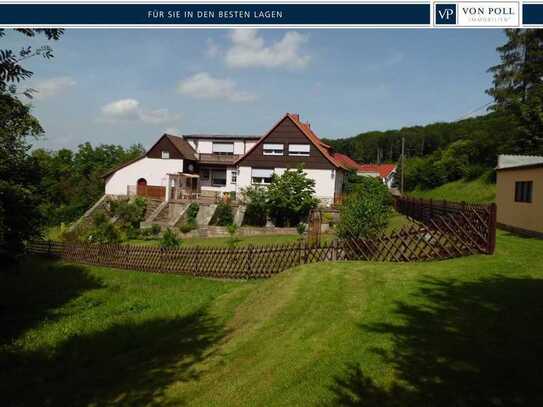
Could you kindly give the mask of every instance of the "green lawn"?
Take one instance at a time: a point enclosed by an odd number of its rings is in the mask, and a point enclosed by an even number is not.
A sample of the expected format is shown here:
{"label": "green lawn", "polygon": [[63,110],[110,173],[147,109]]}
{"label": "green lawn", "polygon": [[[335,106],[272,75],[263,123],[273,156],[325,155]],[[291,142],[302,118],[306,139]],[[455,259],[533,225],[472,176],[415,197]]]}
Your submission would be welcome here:
{"label": "green lawn", "polygon": [[408,193],[408,195],[419,198],[434,199],[443,199],[458,202],[465,201],[471,203],[489,203],[495,201],[496,189],[496,185],[494,184],[488,183],[481,179],[477,179],[472,181],[466,181],[462,180],[451,182],[430,190],[416,190]]}
{"label": "green lawn", "polygon": [[[299,238],[298,235],[261,235],[257,236],[244,236],[236,237],[236,241],[235,246],[246,246],[250,244],[255,245],[271,245],[298,242]],[[192,238],[181,238],[181,247],[193,247],[197,246],[204,247],[228,247],[228,237],[203,238],[197,237]],[[160,245],[160,239],[152,239],[148,240],[132,240],[125,242],[128,244],[136,244],[156,246]]]}
{"label": "green lawn", "polygon": [[496,256],[481,255],[446,261],[411,264],[352,262],[325,263],[302,266],[265,281],[230,282],[79,266],[34,259],[28,262],[19,275],[0,274],[0,315],[2,330],[0,365],[0,405],[30,406],[95,405],[293,406],[322,405],[407,406],[535,406],[543,404],[541,356],[543,352],[543,241],[518,237],[499,231]]}

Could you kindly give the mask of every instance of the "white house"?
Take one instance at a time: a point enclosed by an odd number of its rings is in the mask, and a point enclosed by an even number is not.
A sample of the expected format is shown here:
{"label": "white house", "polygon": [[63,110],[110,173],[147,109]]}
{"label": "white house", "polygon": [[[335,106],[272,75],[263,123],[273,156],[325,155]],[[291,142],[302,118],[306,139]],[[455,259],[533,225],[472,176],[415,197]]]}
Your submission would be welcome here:
{"label": "white house", "polygon": [[273,173],[282,174],[285,170],[295,168],[302,164],[306,175],[315,181],[315,195],[325,204],[332,204],[335,198],[342,194],[344,172],[358,169],[359,165],[347,156],[334,152],[330,146],[322,142],[312,130],[310,124],[301,122],[298,114],[287,113],[264,136],[240,135],[193,134],[180,137],[165,134],[142,156],[105,174],[105,193],[112,195],[144,195],[169,200],[201,199],[207,197],[214,197],[226,193],[240,193],[242,189],[252,185],[269,185]]}

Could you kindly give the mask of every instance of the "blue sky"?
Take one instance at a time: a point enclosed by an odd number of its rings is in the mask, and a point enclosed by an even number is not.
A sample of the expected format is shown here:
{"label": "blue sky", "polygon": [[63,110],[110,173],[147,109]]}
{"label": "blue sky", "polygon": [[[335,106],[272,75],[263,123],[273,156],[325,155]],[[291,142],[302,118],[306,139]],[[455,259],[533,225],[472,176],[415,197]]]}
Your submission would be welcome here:
{"label": "blue sky", "polygon": [[[411,125],[454,120],[491,100],[483,91],[492,83],[487,68],[499,61],[495,48],[504,42],[504,33],[497,30],[211,30],[148,29],[144,30],[68,30],[61,40],[53,43],[55,58],[49,61],[34,59],[27,64],[36,75],[24,84],[41,90],[39,96],[32,101],[34,114],[41,120],[47,136],[38,144],[50,149],[73,148],[83,142],[129,145],[140,142],[149,147],[165,130],[177,133],[227,133],[264,134],[286,111],[299,113],[321,137],[335,138],[352,136],[364,131],[393,129]],[[13,32],[1,41],[11,47],[29,43],[27,39]],[[42,37],[32,44],[47,43]]]}

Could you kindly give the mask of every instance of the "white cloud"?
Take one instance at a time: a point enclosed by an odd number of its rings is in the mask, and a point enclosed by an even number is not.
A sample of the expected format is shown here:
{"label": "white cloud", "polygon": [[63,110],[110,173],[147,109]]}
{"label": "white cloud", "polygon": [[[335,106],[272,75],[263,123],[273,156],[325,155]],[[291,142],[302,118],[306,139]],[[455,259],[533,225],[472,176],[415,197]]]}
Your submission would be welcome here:
{"label": "white cloud", "polygon": [[164,130],[164,132],[167,134],[175,135],[179,135],[181,134],[181,130],[177,128],[171,127],[169,127]]}
{"label": "white cloud", "polygon": [[154,124],[158,124],[172,122],[180,119],[181,115],[178,113],[172,113],[166,108],[157,109],[151,110],[140,107],[140,103],[137,99],[128,98],[126,99],[122,99],[106,104],[100,109],[103,117],[112,121],[121,120],[139,120],[145,123]]}
{"label": "white cloud", "polygon": [[299,33],[295,31],[287,31],[279,41],[266,45],[263,38],[258,35],[257,29],[236,29],[231,32],[230,37],[232,45],[226,52],[225,57],[225,62],[229,67],[240,68],[260,67],[271,68],[301,69],[305,67],[309,64],[311,57],[303,52],[301,48],[308,40],[308,36]]}
{"label": "white cloud", "polygon": [[177,88],[178,92],[198,99],[221,100],[227,100],[233,102],[248,102],[256,100],[256,95],[238,89],[236,83],[229,79],[214,78],[206,72],[201,72],[179,82]]}
{"label": "white cloud", "polygon": [[119,118],[136,117],[139,109],[139,101],[132,99],[122,99],[109,103],[102,107],[102,112],[105,116],[113,118]]}
{"label": "white cloud", "polygon": [[68,89],[76,85],[75,80],[67,76],[59,77],[52,78],[37,82],[34,88],[38,91],[33,95],[37,99],[44,99],[49,97],[58,95],[62,93]]}

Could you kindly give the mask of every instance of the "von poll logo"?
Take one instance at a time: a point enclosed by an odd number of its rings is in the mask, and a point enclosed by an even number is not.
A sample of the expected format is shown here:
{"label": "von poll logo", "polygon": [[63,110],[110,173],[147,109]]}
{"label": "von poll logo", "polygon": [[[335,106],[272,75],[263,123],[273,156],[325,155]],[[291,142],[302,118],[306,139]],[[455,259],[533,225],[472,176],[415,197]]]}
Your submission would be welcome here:
{"label": "von poll logo", "polygon": [[443,25],[454,24],[460,27],[519,27],[519,3],[515,2],[460,2],[453,4],[445,4],[437,3],[435,6],[435,25]]}
{"label": "von poll logo", "polygon": [[456,4],[436,4],[435,13],[435,21],[436,25],[447,25],[456,24]]}

